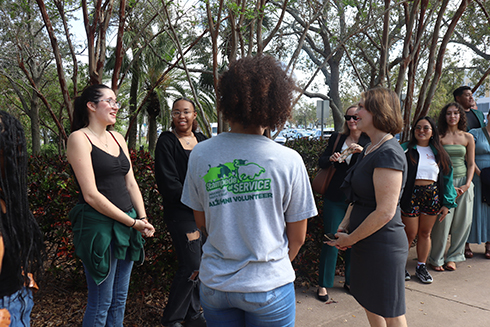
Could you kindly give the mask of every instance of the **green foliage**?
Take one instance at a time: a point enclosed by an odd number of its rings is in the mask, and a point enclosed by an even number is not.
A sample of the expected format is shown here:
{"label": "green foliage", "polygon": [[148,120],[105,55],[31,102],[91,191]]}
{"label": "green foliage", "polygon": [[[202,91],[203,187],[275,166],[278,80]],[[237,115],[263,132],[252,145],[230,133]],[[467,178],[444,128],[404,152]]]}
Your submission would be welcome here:
{"label": "green foliage", "polygon": [[[85,282],[82,265],[79,259],[74,255],[73,237],[68,214],[78,201],[78,190],[68,163],[65,158],[54,155],[45,154],[30,158],[29,189],[29,198],[31,209],[41,228],[47,248],[46,273],[48,278],[55,278],[68,287],[83,287]],[[131,152],[131,158],[135,175],[145,200],[148,218],[155,227],[157,232],[154,238],[147,239],[145,244],[146,260],[143,266],[133,268],[132,290],[145,291],[151,288],[164,288],[170,285],[177,267],[170,236],[167,232],[162,216],[163,211],[162,202],[155,183],[153,165],[153,160],[148,151]]]}
{"label": "green foliage", "polygon": [[48,275],[58,278],[69,284],[76,284],[85,279],[82,274],[83,269],[80,261],[74,257],[74,250],[72,238],[71,224],[68,218],[69,211],[77,202],[77,190],[65,159],[55,155],[43,154],[35,157],[31,156],[29,164],[29,199],[32,211],[40,226],[43,233],[48,255],[46,266]]}
{"label": "green foliage", "polygon": [[[85,280],[81,262],[74,254],[73,237],[68,214],[78,201],[78,190],[71,170],[65,158],[47,153],[30,159],[29,194],[31,209],[43,232],[48,251],[47,266],[47,278],[54,278],[69,288],[77,288],[84,287]],[[142,266],[133,268],[130,291],[150,294],[153,289],[169,289],[177,267],[176,259],[170,236],[163,220],[163,207],[154,176],[154,162],[149,152],[142,150],[137,152],[131,151],[131,159],[135,176],[143,195],[148,218],[156,230],[155,237],[146,239],[145,249],[146,261]],[[318,277],[318,265],[322,242],[323,229],[322,224],[322,198],[316,193],[316,200],[320,215],[309,220],[306,241],[293,264],[296,271],[299,283],[316,284]],[[316,174],[319,155],[324,151],[327,141],[297,140],[286,144],[300,153],[311,179]]]}
{"label": "green foliage", "polygon": [[[315,193],[315,199],[319,215],[309,219],[307,233],[305,242],[293,263],[297,278],[297,282],[306,285],[317,285],[319,273],[318,272],[320,256],[323,240],[323,200],[321,195]],[[311,181],[312,181],[318,170],[318,160],[329,142],[325,140],[313,140],[299,139],[292,141],[288,141],[285,145],[297,151],[302,157]]]}

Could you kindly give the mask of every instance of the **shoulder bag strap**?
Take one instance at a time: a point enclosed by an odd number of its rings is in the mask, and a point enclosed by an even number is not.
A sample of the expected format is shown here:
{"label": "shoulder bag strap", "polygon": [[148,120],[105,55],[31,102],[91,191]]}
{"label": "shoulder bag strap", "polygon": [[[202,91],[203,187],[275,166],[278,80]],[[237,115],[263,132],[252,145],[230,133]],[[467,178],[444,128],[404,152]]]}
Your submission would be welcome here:
{"label": "shoulder bag strap", "polygon": [[340,139],[341,135],[342,134],[338,133],[336,140],[333,146],[332,155],[335,151],[337,146]]}

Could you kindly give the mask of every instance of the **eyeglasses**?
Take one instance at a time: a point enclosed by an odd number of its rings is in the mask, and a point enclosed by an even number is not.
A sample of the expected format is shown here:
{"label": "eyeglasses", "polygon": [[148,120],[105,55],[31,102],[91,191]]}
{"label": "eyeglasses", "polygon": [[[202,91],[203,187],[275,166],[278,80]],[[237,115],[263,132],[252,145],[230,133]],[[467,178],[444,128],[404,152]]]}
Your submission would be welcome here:
{"label": "eyeglasses", "polygon": [[195,111],[187,111],[187,110],[182,112],[178,111],[172,111],[171,114],[173,117],[178,117],[182,114],[186,116],[187,116],[193,113]]}
{"label": "eyeglasses", "polygon": [[429,126],[422,126],[424,127],[417,125],[415,128],[415,130],[419,131],[420,130],[428,131],[433,129]]}
{"label": "eyeglasses", "polygon": [[113,99],[102,99],[100,100],[99,100],[93,102],[98,103],[102,101],[109,103],[110,106],[119,109],[121,108],[121,106],[120,102],[117,101]]}
{"label": "eyeglasses", "polygon": [[344,115],[344,117],[346,121],[350,121],[352,119],[355,121],[359,120],[358,119],[358,117],[354,115]]}

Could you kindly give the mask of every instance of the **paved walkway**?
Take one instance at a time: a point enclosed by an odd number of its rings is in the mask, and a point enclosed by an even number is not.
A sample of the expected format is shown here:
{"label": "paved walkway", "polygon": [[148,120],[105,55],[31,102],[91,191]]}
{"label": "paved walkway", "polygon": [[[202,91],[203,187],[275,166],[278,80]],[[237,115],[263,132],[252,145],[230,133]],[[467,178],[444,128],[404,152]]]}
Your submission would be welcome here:
{"label": "paved walkway", "polygon": [[[458,264],[457,270],[452,272],[448,271],[440,272],[429,270],[434,279],[433,284],[422,284],[415,276],[416,259],[415,247],[410,250],[407,267],[413,278],[406,282],[406,290],[407,320],[409,326],[437,327],[441,326],[450,327],[490,327],[490,260],[484,258],[484,244],[480,245],[471,244],[472,249],[475,254],[473,258]],[[331,326],[370,326],[364,311],[352,296],[346,293],[342,287],[343,278],[336,276],[335,285],[329,292],[332,302],[322,303],[316,299],[316,288],[296,288],[296,295],[297,304],[296,313],[296,327]],[[366,267],[366,269],[374,269],[374,267]]]}

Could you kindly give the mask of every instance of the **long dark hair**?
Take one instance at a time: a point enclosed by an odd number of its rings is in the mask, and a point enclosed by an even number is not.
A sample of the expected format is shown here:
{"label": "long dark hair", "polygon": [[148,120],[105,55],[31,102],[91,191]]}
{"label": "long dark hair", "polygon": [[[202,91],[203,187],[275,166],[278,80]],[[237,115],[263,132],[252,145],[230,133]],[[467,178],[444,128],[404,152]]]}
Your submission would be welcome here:
{"label": "long dark hair", "polygon": [[[429,144],[433,146],[437,150],[437,154],[435,155],[437,164],[441,169],[445,175],[450,174],[451,161],[449,156],[442,145],[440,141],[439,135],[437,130],[436,125],[433,119],[427,116],[418,119],[413,123],[410,134],[411,136],[408,145],[409,148],[413,148],[417,144],[417,140],[415,137],[415,128],[418,122],[422,120],[427,120],[431,126],[432,132],[432,136],[429,141]],[[409,151],[409,157],[413,164],[417,164],[415,159]]]}
{"label": "long dark hair", "polygon": [[87,102],[97,102],[103,94],[100,90],[105,89],[111,89],[107,86],[102,84],[95,84],[87,87],[82,93],[82,95],[75,98],[74,105],[73,119],[71,127],[71,131],[73,132],[89,125],[89,118],[87,106]]}
{"label": "long dark hair", "polygon": [[0,231],[5,247],[5,259],[9,261],[19,284],[28,283],[27,272],[37,275],[41,272],[42,264],[43,244],[41,231],[29,208],[27,188],[27,169],[28,165],[25,136],[21,123],[9,114],[0,110],[0,196],[5,208],[0,208]]}
{"label": "long dark hair", "polygon": [[446,116],[447,110],[451,107],[455,107],[459,110],[460,118],[458,124],[458,129],[463,131],[466,132],[467,130],[467,121],[466,114],[463,108],[460,104],[456,102],[452,102],[445,105],[441,110],[438,119],[438,131],[441,136],[444,137],[447,131],[448,127]]}

